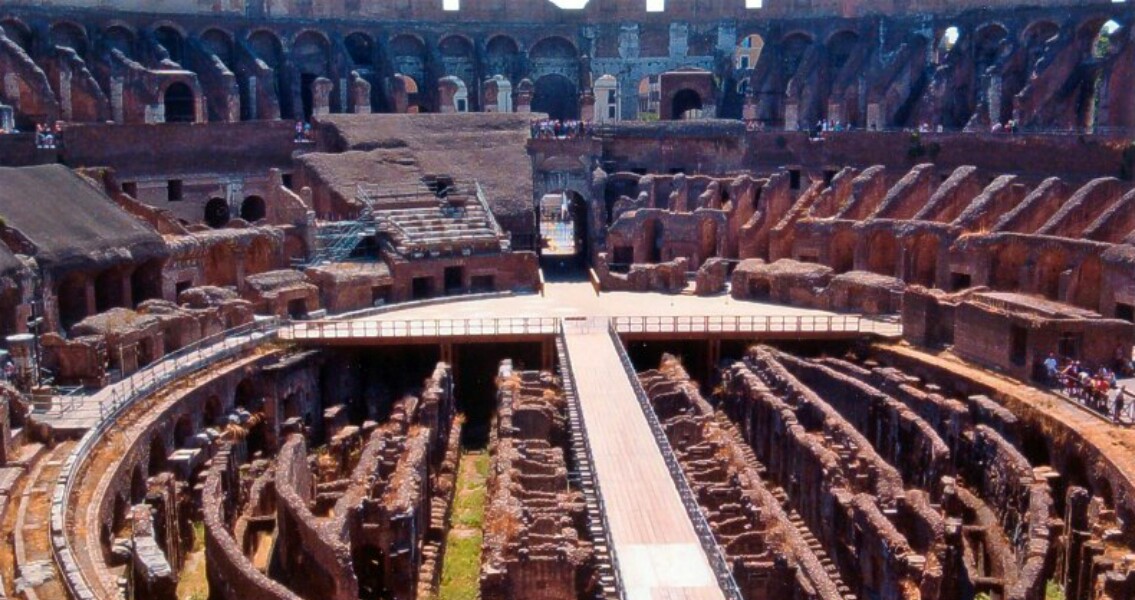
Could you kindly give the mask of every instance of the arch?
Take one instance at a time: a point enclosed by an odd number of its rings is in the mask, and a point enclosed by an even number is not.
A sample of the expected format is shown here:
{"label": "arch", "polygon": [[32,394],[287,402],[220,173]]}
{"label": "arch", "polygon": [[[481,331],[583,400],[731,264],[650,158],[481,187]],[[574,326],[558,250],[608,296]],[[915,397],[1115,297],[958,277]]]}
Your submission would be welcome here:
{"label": "arch", "polygon": [[702,99],[698,92],[689,88],[683,88],[674,94],[671,100],[671,115],[675,120],[682,119],[687,119],[700,118],[703,105]]}
{"label": "arch", "polygon": [[256,195],[252,195],[245,198],[241,204],[240,213],[240,218],[250,223],[254,223],[263,219],[266,217],[266,204],[263,198]]}
{"label": "arch", "polygon": [[909,256],[908,273],[906,279],[907,283],[920,285],[930,288],[936,287],[939,250],[939,241],[933,234],[919,234],[909,244]]}
{"label": "arch", "polygon": [[988,285],[995,290],[1004,291],[1021,291],[1021,276],[1022,270],[1027,261],[1028,249],[1023,244],[1013,243],[1005,246],[993,253],[992,258]]}
{"label": "arch", "polygon": [[1064,250],[1059,248],[1043,249],[1036,263],[1036,292],[1051,300],[1060,300],[1060,284],[1061,274],[1068,269],[1068,258]]}
{"label": "arch", "polygon": [[78,24],[68,21],[61,21],[52,24],[48,34],[50,45],[57,46],[73,49],[81,58],[86,55],[88,47],[88,37],[85,28]]}
{"label": "arch", "polygon": [[205,403],[202,415],[203,421],[203,426],[208,427],[216,426],[220,422],[223,410],[223,404],[221,400],[217,395],[214,394],[209,396]]}
{"label": "arch", "polygon": [[252,413],[260,411],[263,407],[263,400],[258,391],[255,383],[251,378],[246,378],[241,380],[234,391],[234,397],[233,404],[236,408],[240,408]]}
{"label": "arch", "polygon": [[296,35],[292,46],[291,57],[294,65],[301,74],[320,76],[327,76],[330,72],[330,43],[325,34],[312,30],[305,30]]}
{"label": "arch", "polygon": [[460,34],[448,34],[439,41],[438,50],[442,57],[471,57],[474,53],[472,40]]}
{"label": "arch", "polygon": [[764,39],[760,34],[752,33],[740,39],[735,47],[734,56],[734,70],[743,71],[755,69],[762,53],[765,43]]}
{"label": "arch", "polygon": [[517,80],[517,69],[519,62],[518,58],[520,54],[519,45],[512,37],[498,34],[490,38],[486,44],[485,57],[486,65],[490,75],[501,75],[514,84]]}
{"label": "arch", "polygon": [[830,265],[837,275],[854,270],[854,255],[858,236],[854,231],[847,230],[836,233],[832,238],[830,244],[829,267]]}
{"label": "arch", "polygon": [[191,123],[196,121],[196,101],[194,93],[188,84],[178,81],[168,85],[162,95],[162,102],[165,108],[165,123],[179,123],[186,122]]}
{"label": "arch", "polygon": [[0,20],[0,31],[24,50],[27,51],[31,49],[33,38],[30,28],[22,21],[14,17],[11,17]]}
{"label": "arch", "polygon": [[1041,19],[1031,23],[1024,28],[1020,35],[1020,41],[1023,45],[1030,46],[1045,43],[1060,33],[1060,26],[1055,22],[1048,19]]}
{"label": "arch", "polygon": [[936,58],[935,62],[941,63],[945,58],[955,47],[960,40],[962,35],[962,31],[957,25],[950,25],[940,30],[937,36],[937,41],[935,45]]}
{"label": "arch", "polygon": [[805,54],[814,42],[814,38],[806,32],[797,31],[788,34],[783,37],[780,44],[781,48],[781,70],[785,85],[798,71]]}
{"label": "arch", "polygon": [[1080,262],[1073,271],[1074,280],[1070,283],[1069,303],[1087,309],[1095,311],[1100,310],[1100,294],[1102,278],[1102,264],[1099,255],[1089,255]]}
{"label": "arch", "polygon": [[1010,37],[1006,28],[999,23],[989,23],[977,28],[974,37],[974,59],[977,66],[977,71],[979,75],[995,63],[1001,50],[1001,43]]}
{"label": "arch", "polygon": [[207,225],[213,228],[220,228],[226,225],[229,221],[231,217],[229,205],[225,199],[218,197],[212,197],[206,203],[204,209],[204,220]]}
{"label": "arch", "polygon": [[362,32],[353,32],[344,39],[344,45],[348,55],[355,66],[373,66],[375,57],[375,44],[372,37]]}
{"label": "arch", "polygon": [[1116,33],[1123,28],[1120,22],[1114,19],[1109,19],[1099,24],[1096,28],[1092,29],[1090,24],[1086,24],[1082,26],[1088,33],[1093,34],[1091,50],[1092,57],[1098,60],[1102,60],[1107,59],[1115,55],[1121,48],[1122,44],[1115,44],[1112,40]]}
{"label": "arch", "polygon": [[891,277],[895,276],[896,270],[895,266],[899,247],[894,233],[887,231],[877,231],[869,236],[867,247],[867,269],[874,273]]}
{"label": "arch", "polygon": [[269,30],[263,29],[250,33],[247,39],[248,47],[256,58],[262,61],[270,67],[274,68],[278,68],[282,61],[283,47],[279,37]]}
{"label": "arch", "polygon": [[856,46],[860,41],[860,37],[856,32],[849,30],[841,30],[832,34],[828,39],[826,43],[828,54],[828,60],[831,72],[833,76],[838,74],[846,64],[850,58]]}
{"label": "arch", "polygon": [[394,68],[394,72],[407,76],[415,81],[416,86],[420,86],[425,80],[427,56],[426,46],[422,40],[415,35],[404,33],[396,36],[392,39],[389,46],[390,52],[390,58]]}
{"label": "arch", "polygon": [[[159,259],[153,259],[137,266],[130,277],[132,300],[135,306],[147,300],[154,299],[159,299],[163,297],[162,284],[162,275],[163,261]],[[171,343],[168,336],[167,344]]]}
{"label": "arch", "polygon": [[184,44],[185,36],[179,29],[172,25],[167,24],[156,27],[153,31],[154,38],[168,53],[171,60],[176,63],[181,64],[184,57]]}
{"label": "arch", "polygon": [[529,52],[530,59],[569,59],[574,60],[578,58],[578,52],[574,43],[561,36],[548,36],[537,41],[531,48]]}
{"label": "arch", "polygon": [[132,57],[136,36],[135,32],[126,25],[120,25],[116,24],[109,27],[103,32],[102,39],[102,44],[107,51],[118,50],[128,57]]}
{"label": "arch", "polygon": [[202,46],[208,51],[219,58],[227,66],[231,67],[234,63],[233,38],[228,32],[217,28],[210,28],[203,32],[199,38]]}
{"label": "arch", "polygon": [[168,450],[164,441],[160,433],[156,433],[150,438],[149,445],[148,474],[152,477],[166,470],[168,463]]}
{"label": "arch", "polygon": [[560,74],[550,74],[542,77],[535,82],[535,92],[532,99],[531,108],[532,112],[540,112],[547,113],[553,119],[565,120],[576,119],[579,115],[578,95],[575,84],[565,76]]}
{"label": "arch", "polygon": [[195,436],[195,429],[192,416],[187,413],[181,415],[176,421],[174,429],[174,447],[177,449],[188,447],[189,440]]}

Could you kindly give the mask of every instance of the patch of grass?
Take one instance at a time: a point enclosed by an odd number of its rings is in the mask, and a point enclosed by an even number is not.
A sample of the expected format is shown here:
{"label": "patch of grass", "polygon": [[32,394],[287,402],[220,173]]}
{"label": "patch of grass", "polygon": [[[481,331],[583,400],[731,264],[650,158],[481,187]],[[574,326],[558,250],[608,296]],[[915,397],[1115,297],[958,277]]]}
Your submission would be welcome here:
{"label": "patch of grass", "polygon": [[438,600],[477,600],[480,595],[479,583],[481,564],[481,547],[483,539],[481,532],[477,532],[469,537],[452,537],[448,539],[439,591]]}
{"label": "patch of grass", "polygon": [[1045,596],[1045,600],[1065,600],[1066,596],[1063,587],[1054,581],[1050,580],[1046,583]]}
{"label": "patch of grass", "polygon": [[461,457],[458,469],[457,487],[451,514],[451,527],[447,537],[441,578],[437,600],[478,600],[480,593],[479,586],[485,505],[487,497],[487,479],[491,465],[489,455],[485,452],[468,452]]}
{"label": "patch of grass", "polygon": [[194,539],[191,552],[202,552],[205,548],[205,526],[203,521],[197,521],[193,523]]}

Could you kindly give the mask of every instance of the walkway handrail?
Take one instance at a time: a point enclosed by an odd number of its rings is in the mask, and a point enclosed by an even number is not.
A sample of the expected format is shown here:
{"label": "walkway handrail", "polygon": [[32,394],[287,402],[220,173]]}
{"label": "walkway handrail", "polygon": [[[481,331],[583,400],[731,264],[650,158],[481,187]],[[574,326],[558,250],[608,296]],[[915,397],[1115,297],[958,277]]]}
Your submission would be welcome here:
{"label": "walkway handrail", "polygon": [[66,460],[56,479],[51,498],[50,529],[53,558],[62,576],[63,583],[71,597],[85,600],[98,598],[86,580],[71,547],[67,530],[67,506],[77,479],[77,472],[106,432],[111,429],[120,415],[140,401],[169,383],[243,352],[249,348],[274,338],[281,320],[272,318],[231,329],[202,339],[167,355],[161,360],[106,388],[109,397],[99,402],[100,415],[97,422],[79,441]]}
{"label": "walkway handrail", "polygon": [[[558,328],[557,335],[562,351],[562,377],[570,383],[571,392],[568,396],[568,400],[571,404],[571,410],[580,416],[578,420],[583,440],[583,447],[590,464],[594,467],[595,461],[590,437],[587,432],[586,420],[582,418],[582,408],[578,397],[574,374],[569,351],[567,345],[563,322],[557,319]],[[590,481],[595,491],[595,496],[602,522],[602,529],[609,556],[619,600],[626,600],[626,591],[622,581],[616,549],[608,520],[608,512],[600,483],[597,477],[591,476]]]}
{"label": "walkway handrail", "polygon": [[294,322],[280,331],[281,339],[300,340],[413,338],[454,337],[494,335],[556,335],[559,320],[554,317],[502,317],[495,318],[379,320],[359,321],[322,320]]}
{"label": "walkway handrail", "polygon": [[727,600],[744,600],[742,596],[724,552],[718,542],[692,489],[677,457],[645,391],[618,334],[614,321],[608,327],[609,334],[638,401],[686,510],[723,594]]}
{"label": "walkway handrail", "polygon": [[842,333],[858,333],[863,331],[863,319],[856,315],[717,315],[713,316],[626,316],[613,318],[612,325],[617,333]]}

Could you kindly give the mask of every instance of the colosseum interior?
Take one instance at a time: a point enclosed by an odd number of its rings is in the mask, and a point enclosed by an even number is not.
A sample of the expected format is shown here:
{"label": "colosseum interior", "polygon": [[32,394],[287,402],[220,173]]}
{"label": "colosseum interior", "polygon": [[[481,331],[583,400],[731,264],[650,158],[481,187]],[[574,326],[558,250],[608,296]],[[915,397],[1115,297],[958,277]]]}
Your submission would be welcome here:
{"label": "colosseum interior", "polygon": [[3,0],[0,12],[0,598],[31,600],[1135,600],[1135,13],[1123,0]]}

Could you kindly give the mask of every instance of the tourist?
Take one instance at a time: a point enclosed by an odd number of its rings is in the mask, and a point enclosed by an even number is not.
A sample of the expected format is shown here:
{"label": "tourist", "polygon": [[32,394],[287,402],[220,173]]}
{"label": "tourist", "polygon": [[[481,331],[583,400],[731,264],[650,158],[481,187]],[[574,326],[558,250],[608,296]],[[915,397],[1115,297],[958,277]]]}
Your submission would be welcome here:
{"label": "tourist", "polygon": [[1059,373],[1058,368],[1058,362],[1055,353],[1050,352],[1048,356],[1043,363],[1046,371],[1047,381],[1050,385],[1057,383]]}

